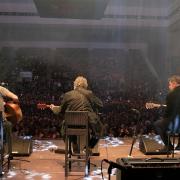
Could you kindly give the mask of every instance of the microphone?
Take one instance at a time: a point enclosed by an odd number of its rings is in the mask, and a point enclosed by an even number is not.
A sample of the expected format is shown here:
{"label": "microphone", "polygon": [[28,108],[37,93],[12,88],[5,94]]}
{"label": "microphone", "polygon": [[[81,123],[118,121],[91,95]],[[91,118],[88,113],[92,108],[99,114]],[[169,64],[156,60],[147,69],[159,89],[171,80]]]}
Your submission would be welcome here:
{"label": "microphone", "polygon": [[111,168],[115,168],[122,169],[122,166],[112,161],[110,161],[106,159],[104,159],[105,162],[109,164]]}

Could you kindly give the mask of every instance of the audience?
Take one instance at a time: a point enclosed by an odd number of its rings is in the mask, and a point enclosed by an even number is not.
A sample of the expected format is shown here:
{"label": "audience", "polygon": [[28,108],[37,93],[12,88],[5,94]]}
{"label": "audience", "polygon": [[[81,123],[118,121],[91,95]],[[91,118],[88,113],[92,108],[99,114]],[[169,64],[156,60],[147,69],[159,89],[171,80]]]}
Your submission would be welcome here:
{"label": "audience", "polygon": [[[91,88],[93,88],[98,96],[103,100],[104,106],[103,110],[100,113],[101,119],[104,125],[104,136],[119,137],[132,137],[136,130],[138,134],[145,134],[154,133],[152,126],[153,122],[157,120],[161,113],[158,109],[153,109],[147,110],[145,107],[145,103],[156,98],[159,92],[157,88],[157,82],[145,75],[139,79],[128,79],[129,75],[124,75],[118,74],[118,70],[119,66],[118,61],[114,61],[116,69],[113,69],[114,65],[111,58],[104,59],[98,61],[96,56],[93,61],[98,62],[94,68],[94,63],[89,63],[87,67],[86,66],[73,63],[68,66],[60,64],[58,65],[48,64],[44,58],[39,56],[37,57],[32,57],[18,56],[16,59],[16,67],[9,79],[5,79],[12,90],[13,88],[17,95],[18,94],[20,100],[20,104],[23,114],[23,120],[17,125],[13,127],[14,133],[20,136],[27,136],[29,135],[36,139],[42,139],[47,138],[54,139],[61,138],[60,129],[63,118],[59,115],[54,115],[48,108],[43,110],[37,108],[38,103],[54,104],[57,105],[61,102],[62,96],[55,96],[72,89],[71,85],[73,80],[80,72],[89,78]],[[14,81],[15,77],[18,77],[20,71],[32,71],[32,79],[18,78]],[[109,67],[108,73],[105,73],[104,70],[97,70],[104,66]]]}

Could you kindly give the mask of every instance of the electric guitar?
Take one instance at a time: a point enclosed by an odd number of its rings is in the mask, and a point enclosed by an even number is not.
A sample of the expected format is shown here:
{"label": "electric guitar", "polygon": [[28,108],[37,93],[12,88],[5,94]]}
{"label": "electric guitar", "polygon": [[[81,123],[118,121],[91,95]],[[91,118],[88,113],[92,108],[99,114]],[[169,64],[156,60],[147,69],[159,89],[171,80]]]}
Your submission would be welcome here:
{"label": "electric guitar", "polygon": [[149,109],[162,107],[166,107],[166,105],[162,104],[152,103],[150,102],[145,104],[146,109]]}

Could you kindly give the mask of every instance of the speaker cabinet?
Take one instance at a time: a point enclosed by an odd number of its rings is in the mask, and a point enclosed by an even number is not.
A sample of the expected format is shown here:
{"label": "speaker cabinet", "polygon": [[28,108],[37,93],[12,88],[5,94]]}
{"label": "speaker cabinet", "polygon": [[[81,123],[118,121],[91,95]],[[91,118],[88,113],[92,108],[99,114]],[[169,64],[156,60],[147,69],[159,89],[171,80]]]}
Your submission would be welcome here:
{"label": "speaker cabinet", "polygon": [[140,137],[139,142],[139,147],[140,151],[147,155],[163,154],[165,154],[168,152],[164,152],[160,151],[163,147],[164,149],[164,144],[162,140],[159,135],[144,135]]}
{"label": "speaker cabinet", "polygon": [[142,180],[163,180],[178,179],[176,178],[180,176],[180,159],[178,158],[152,158],[143,159],[139,158],[120,158],[116,160],[116,161],[119,167],[117,169],[116,180],[131,180],[135,179]]}
{"label": "speaker cabinet", "polygon": [[13,156],[29,156],[32,152],[32,138],[18,137],[14,137],[12,141],[13,141],[12,144],[12,152]]}

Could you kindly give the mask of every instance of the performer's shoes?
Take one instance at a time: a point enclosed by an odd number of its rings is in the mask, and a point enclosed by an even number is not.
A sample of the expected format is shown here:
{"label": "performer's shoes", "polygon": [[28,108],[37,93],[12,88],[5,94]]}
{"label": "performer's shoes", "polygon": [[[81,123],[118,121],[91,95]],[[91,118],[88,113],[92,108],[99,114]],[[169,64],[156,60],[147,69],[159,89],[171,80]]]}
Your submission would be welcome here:
{"label": "performer's shoes", "polygon": [[100,155],[99,151],[98,153],[92,153],[91,156],[100,156]]}
{"label": "performer's shoes", "polygon": [[55,148],[54,152],[60,154],[65,154],[65,149],[58,149],[60,148],[56,149]]}
{"label": "performer's shoes", "polygon": [[[92,148],[88,147],[90,148],[88,148],[89,152],[90,157],[92,154]],[[84,147],[83,152],[83,154],[86,154],[87,149],[85,148],[87,147]]]}
{"label": "performer's shoes", "polygon": [[[100,153],[98,152],[93,152],[93,149],[89,147],[89,155],[92,156],[100,156]],[[83,152],[85,155],[86,153],[86,147],[84,147]]]}
{"label": "performer's shoes", "polygon": [[50,148],[49,151],[52,152],[60,154],[65,154],[65,149],[54,148]]}

